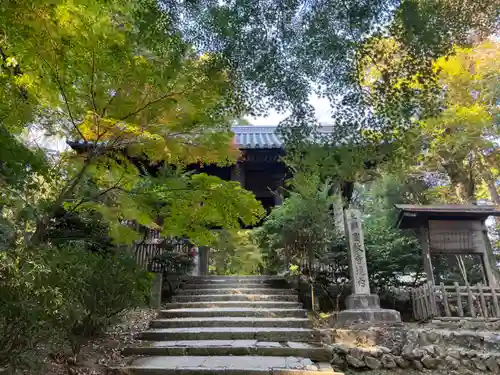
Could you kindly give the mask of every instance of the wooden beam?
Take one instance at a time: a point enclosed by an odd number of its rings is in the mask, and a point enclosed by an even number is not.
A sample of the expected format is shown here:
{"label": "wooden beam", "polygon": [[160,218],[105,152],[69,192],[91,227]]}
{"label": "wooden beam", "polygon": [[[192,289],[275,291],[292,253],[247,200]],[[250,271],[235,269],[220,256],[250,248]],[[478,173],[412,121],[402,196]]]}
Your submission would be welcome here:
{"label": "wooden beam", "polygon": [[429,239],[429,228],[425,225],[420,226],[421,243],[422,253],[424,265],[424,270],[427,276],[427,280],[433,284],[435,284],[430,254]]}

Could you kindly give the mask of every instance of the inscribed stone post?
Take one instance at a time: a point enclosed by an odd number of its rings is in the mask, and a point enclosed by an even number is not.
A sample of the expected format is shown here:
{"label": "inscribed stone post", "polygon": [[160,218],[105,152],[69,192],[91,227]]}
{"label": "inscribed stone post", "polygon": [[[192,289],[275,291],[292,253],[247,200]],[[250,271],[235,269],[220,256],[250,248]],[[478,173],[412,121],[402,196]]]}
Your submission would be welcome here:
{"label": "inscribed stone post", "polygon": [[360,211],[355,209],[350,209],[345,211],[345,218],[346,232],[348,236],[349,250],[348,254],[350,272],[352,283],[352,293],[357,294],[366,295],[370,294],[370,290],[364,243]]}
{"label": "inscribed stone post", "polygon": [[361,214],[359,210],[351,209],[345,211],[344,215],[345,219],[345,228],[349,243],[348,255],[352,287],[352,294],[347,297],[346,302],[347,309],[339,313],[336,320],[335,325],[342,327],[348,327],[359,324],[367,324],[370,326],[377,323],[381,323],[385,324],[389,323],[393,324],[401,322],[400,313],[394,310],[381,309],[378,295],[374,294],[370,294],[369,277],[368,273],[361,221]]}

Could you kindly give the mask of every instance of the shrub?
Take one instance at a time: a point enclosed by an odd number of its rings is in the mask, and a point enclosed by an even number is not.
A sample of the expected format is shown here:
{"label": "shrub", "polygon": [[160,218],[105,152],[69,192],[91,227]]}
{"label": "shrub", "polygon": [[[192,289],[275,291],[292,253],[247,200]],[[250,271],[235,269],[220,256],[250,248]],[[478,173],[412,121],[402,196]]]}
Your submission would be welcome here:
{"label": "shrub", "polygon": [[64,302],[61,292],[49,282],[51,278],[51,269],[44,256],[43,252],[33,252],[23,249],[0,252],[0,367],[5,366],[16,367],[27,362],[28,356],[38,343],[54,335],[50,323],[56,316]]}
{"label": "shrub", "polygon": [[117,253],[112,255],[96,253],[72,247],[55,249],[50,253],[50,259],[53,277],[52,281],[60,290],[64,298],[64,302],[59,317],[55,324],[62,332],[66,340],[70,343],[72,351],[75,355],[79,353],[82,343],[88,338],[100,333],[117,320],[127,309],[139,306],[146,302],[150,292],[151,280],[150,274],[139,267],[133,258],[122,253]]}
{"label": "shrub", "polygon": [[196,251],[193,247],[188,251],[178,251],[176,247],[170,242],[166,247],[164,252],[159,256],[154,258],[151,267],[157,272],[163,272],[163,284],[168,286],[168,291],[164,288],[165,295],[162,295],[162,298],[166,298],[166,300],[170,300],[174,294],[176,294],[181,285],[181,277],[188,274],[195,267],[194,259],[196,255]]}

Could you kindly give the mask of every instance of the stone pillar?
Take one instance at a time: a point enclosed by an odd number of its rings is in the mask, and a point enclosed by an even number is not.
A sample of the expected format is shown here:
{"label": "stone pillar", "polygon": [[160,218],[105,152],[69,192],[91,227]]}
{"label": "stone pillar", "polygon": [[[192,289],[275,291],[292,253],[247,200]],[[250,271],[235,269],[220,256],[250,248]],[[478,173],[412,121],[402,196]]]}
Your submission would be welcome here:
{"label": "stone pillar", "polygon": [[336,324],[338,326],[349,326],[359,323],[397,323],[402,321],[399,312],[393,310],[381,309],[378,295],[370,293],[369,281],[361,220],[361,214],[359,210],[349,209],[344,212],[345,226],[345,231],[347,235],[349,247],[348,250],[348,255],[351,281],[352,285],[352,294],[348,296],[346,301],[347,309],[339,313]]}
{"label": "stone pillar", "polygon": [[196,251],[196,255],[194,257],[193,261],[194,265],[192,270],[189,273],[190,276],[199,276],[200,274],[199,263],[200,265],[200,255],[199,248],[195,247],[194,250]]}
{"label": "stone pillar", "polygon": [[163,275],[161,272],[157,272],[153,274],[154,276],[152,282],[151,294],[150,303],[150,307],[156,309],[160,309],[161,307],[162,298],[163,280]]}
{"label": "stone pillar", "polygon": [[209,257],[210,247],[204,246],[200,246],[198,249],[199,258],[198,269],[199,270],[198,275],[200,276],[204,276],[208,275],[209,271]]}

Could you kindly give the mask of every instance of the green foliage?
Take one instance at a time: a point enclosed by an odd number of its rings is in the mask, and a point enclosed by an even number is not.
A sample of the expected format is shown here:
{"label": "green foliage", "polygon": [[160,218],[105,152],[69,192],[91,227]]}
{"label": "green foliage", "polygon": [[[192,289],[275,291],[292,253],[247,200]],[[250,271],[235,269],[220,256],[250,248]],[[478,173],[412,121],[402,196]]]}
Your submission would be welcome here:
{"label": "green foliage", "polygon": [[[406,131],[379,135],[394,137],[395,152],[391,157],[400,159],[398,164],[391,160],[391,170],[400,169],[421,173],[429,172],[445,176],[449,183],[435,192],[442,202],[465,203],[481,198],[490,198],[496,205],[500,203],[496,183],[499,177],[498,166],[498,86],[499,56],[498,41],[487,39],[466,48],[459,45],[450,47],[447,57],[429,59],[430,78],[417,72],[406,75],[401,73],[411,58],[410,52],[404,49],[400,41],[388,38],[372,40],[369,48],[377,52],[376,59],[365,57],[360,81],[365,90],[375,97],[374,107],[379,116],[387,116],[385,112],[392,109],[408,120]],[[409,97],[413,98],[412,109],[407,112],[396,104],[399,100],[409,104]],[[402,95],[397,94],[404,90],[414,93]],[[387,88],[384,92],[380,91],[382,86]]]}
{"label": "green foliage", "polygon": [[292,190],[281,206],[275,208],[257,231],[257,237],[265,253],[267,267],[273,269],[301,259],[313,259],[325,253],[333,239],[337,237],[334,219],[331,214],[331,205],[339,203],[330,194],[330,184],[321,182],[318,175],[297,173],[291,183]]}
{"label": "green foliage", "polygon": [[50,265],[40,252],[32,252],[22,249],[14,251],[0,251],[0,367],[11,366],[15,367],[29,363],[30,355],[39,343],[44,341],[54,334],[51,322],[58,317],[58,313],[65,303],[65,297],[59,288],[50,282],[53,270]]}
{"label": "green foliage", "polygon": [[[250,195],[230,184],[207,176],[187,176],[183,173],[187,164],[198,163],[226,165],[235,159],[237,152],[231,145],[230,122],[241,115],[245,109],[240,99],[238,86],[220,56],[210,53],[200,54],[181,38],[170,18],[163,13],[155,1],[74,2],[65,0],[54,2],[11,2],[0,9],[0,45],[3,64],[0,76],[11,89],[8,94],[19,98],[31,112],[26,116],[1,106],[0,121],[9,145],[14,144],[14,136],[36,119],[37,126],[45,133],[58,135],[72,141],[84,141],[73,145],[78,151],[64,153],[44,182],[51,181],[50,193],[42,192],[43,184],[29,184],[20,189],[21,198],[29,193],[44,199],[28,204],[32,216],[26,222],[28,232],[36,227],[29,246],[49,241],[48,231],[52,231],[62,207],[70,214],[80,211],[96,211],[108,224],[113,241],[128,244],[139,237],[132,228],[120,224],[124,219],[157,229],[158,204],[144,205],[139,195],[146,195],[159,201],[170,227],[164,228],[164,235],[187,236],[205,243],[212,237],[205,228],[210,225],[233,226],[240,219],[251,224],[260,213],[257,203]],[[178,173],[169,177],[169,184],[159,189],[159,181],[142,181],[162,166],[173,166]],[[16,166],[18,172],[24,169],[29,159],[17,152],[7,155],[5,166]]]}
{"label": "green foliage", "polygon": [[168,277],[172,275],[186,275],[193,269],[194,265],[194,260],[195,254],[194,250],[190,250],[187,252],[182,252],[176,251],[172,248],[167,248],[167,251],[164,251],[161,256],[153,258],[154,263],[163,273],[164,277]]}
{"label": "green foliage", "polygon": [[113,255],[93,253],[78,247],[51,248],[47,253],[47,259],[51,268],[51,283],[63,296],[64,303],[58,310],[58,317],[52,324],[61,331],[64,338],[70,344],[74,354],[78,354],[82,343],[90,337],[94,336],[107,328],[113,323],[128,309],[140,306],[146,303],[151,284],[151,278],[149,274],[140,268],[133,257],[119,252]]}
{"label": "green foliage", "polygon": [[[258,109],[270,107],[279,111],[291,110],[291,123],[309,127],[314,121],[313,108],[304,101],[313,93],[330,99],[334,108],[332,112],[333,136],[359,137],[361,128],[383,130],[383,135],[408,121],[424,94],[404,85],[398,90],[392,90],[392,78],[422,75],[427,80],[433,77],[432,59],[449,54],[454,44],[466,45],[471,34],[481,37],[494,34],[497,28],[498,8],[496,1],[414,0],[395,1],[391,0],[338,0],[318,2],[294,1],[267,2],[263,1],[222,3],[214,0],[202,0],[187,2],[164,1],[166,11],[175,22],[180,24],[183,32],[199,49],[220,53],[234,70],[233,74],[243,82],[244,98]],[[365,58],[378,61],[376,52],[365,45],[380,37],[388,37],[396,41],[408,59],[396,69],[387,69],[387,81],[379,86],[378,95],[369,95],[359,84],[358,80]],[[391,107],[382,116],[374,115],[371,107],[382,95]]]}
{"label": "green foliage", "polygon": [[213,265],[211,266],[216,275],[257,275],[261,274],[263,265],[262,252],[260,248],[256,243],[253,230],[234,230],[232,231],[220,231],[218,238],[214,244],[212,250],[213,254],[212,257]]}
{"label": "green foliage", "polygon": [[47,235],[51,244],[58,247],[72,246],[82,248],[92,252],[105,253],[111,253],[116,251],[116,247],[109,236],[109,228],[98,213],[91,211],[81,211],[77,213],[62,210],[57,215],[54,225],[50,227]]}
{"label": "green foliage", "polygon": [[[447,59],[436,60],[435,67],[439,73],[439,83],[443,89],[446,101],[446,108],[437,116],[426,119],[421,122],[420,133],[426,145],[421,160],[425,168],[442,172],[449,177],[455,201],[465,203],[476,199],[477,186],[484,184],[491,187],[500,178],[498,142],[500,131],[498,124],[498,85],[492,83],[500,80],[500,51],[498,42],[486,41],[470,49],[456,48],[454,55]],[[497,194],[490,190],[491,198],[497,205],[500,201],[495,202]]]}
{"label": "green foliage", "polygon": [[400,203],[415,204],[423,204],[428,203],[427,196],[428,188],[424,181],[418,179],[404,178],[393,175],[386,175],[373,183],[370,187],[363,192],[360,199],[363,209],[364,216],[363,225],[367,258],[368,270],[372,287],[380,291],[391,287],[398,287],[413,284],[421,280],[423,269],[423,262],[418,238],[416,233],[409,231],[403,231],[395,228],[397,213],[394,204]]}

